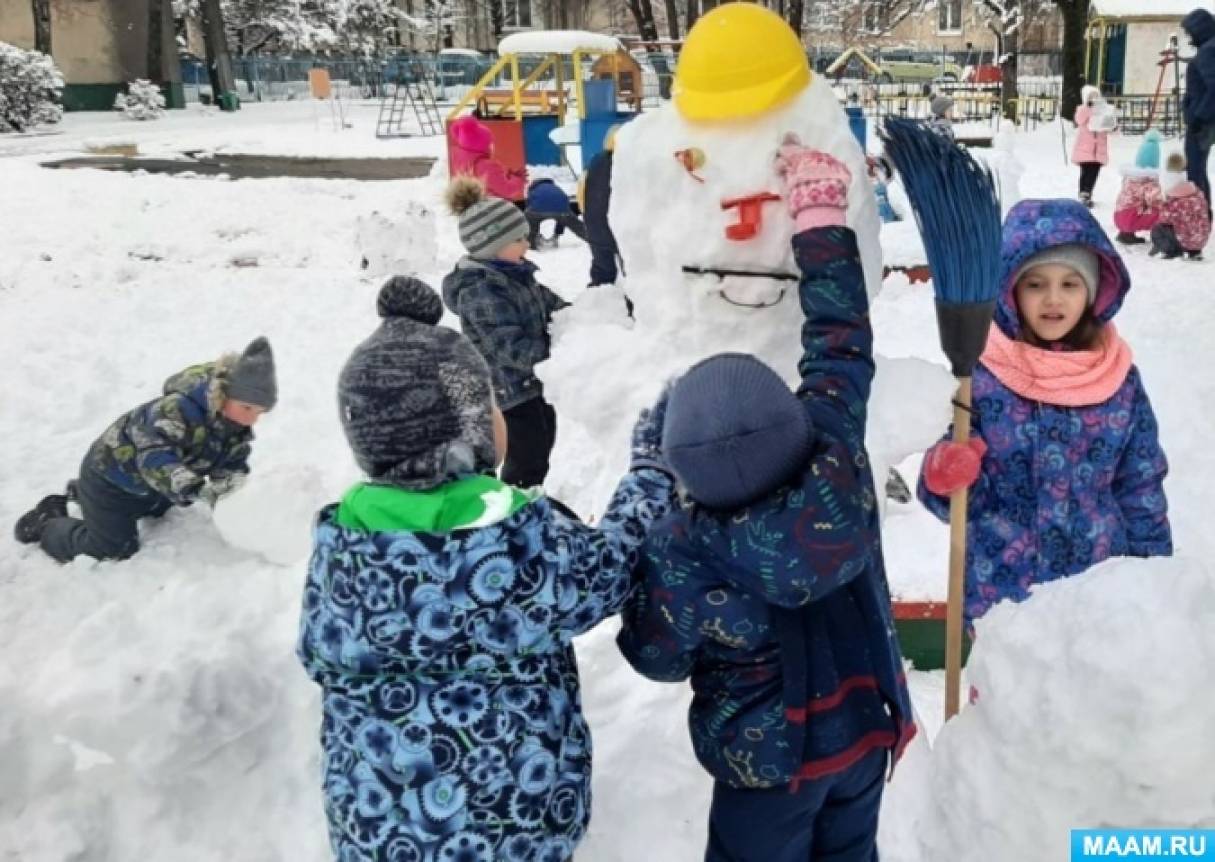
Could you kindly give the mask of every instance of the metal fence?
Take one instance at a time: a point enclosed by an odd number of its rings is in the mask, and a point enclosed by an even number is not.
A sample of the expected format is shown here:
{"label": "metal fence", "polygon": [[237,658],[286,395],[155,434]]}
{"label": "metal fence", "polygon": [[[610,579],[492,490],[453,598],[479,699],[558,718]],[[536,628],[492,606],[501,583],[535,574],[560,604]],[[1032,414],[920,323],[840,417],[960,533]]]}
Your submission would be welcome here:
{"label": "metal fence", "polygon": [[[284,57],[240,57],[232,59],[239,97],[246,101],[279,101],[307,98],[310,94],[308,76],[311,69],[322,68],[329,72],[334,92],[344,100],[380,98],[386,83],[426,79],[440,98],[456,98],[478,81],[490,65],[489,59],[462,55],[424,55],[403,53],[382,58]],[[181,63],[182,79],[187,101],[210,102],[213,97],[205,63],[196,57],[183,57]]]}

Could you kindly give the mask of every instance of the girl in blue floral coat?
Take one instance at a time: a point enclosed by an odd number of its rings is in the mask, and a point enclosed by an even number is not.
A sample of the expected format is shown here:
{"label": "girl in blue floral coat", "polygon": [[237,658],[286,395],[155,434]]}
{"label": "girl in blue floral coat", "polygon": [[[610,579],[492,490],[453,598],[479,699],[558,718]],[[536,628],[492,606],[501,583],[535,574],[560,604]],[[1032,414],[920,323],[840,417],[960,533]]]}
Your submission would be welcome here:
{"label": "girl in blue floral coat", "polygon": [[1155,418],[1139,371],[1112,321],[1131,286],[1128,271],[1102,229],[1084,206],[1068,200],[1028,200],[1012,208],[1004,225],[1004,277],[987,346],[973,377],[972,443],[967,446],[943,440],[926,453],[918,496],[940,519],[948,521],[949,495],[970,485],[964,615],[970,623],[1002,599],[1024,600],[1034,584],[1080,573],[1108,557],[1170,555],[1173,549],[1163,484],[1167,469]]}
{"label": "girl in blue floral coat", "polygon": [[660,457],[661,409],[643,414],[635,430],[632,464],[595,530],[561,514],[544,496],[505,485],[492,476],[506,444],[503,422],[493,402],[491,373],[473,345],[460,334],[437,326],[443,310],[437,294],[416,279],[395,279],[380,294],[381,327],[354,351],[339,377],[340,418],[356,459],[369,478],[319,514],[305,592],[298,653],[310,676],[321,686],[324,801],[334,855],[343,862],[568,862],[590,819],[590,732],[580,710],[578,671],[571,639],[618,611],[630,591],[630,571],[649,525],[671,509],[674,490]]}

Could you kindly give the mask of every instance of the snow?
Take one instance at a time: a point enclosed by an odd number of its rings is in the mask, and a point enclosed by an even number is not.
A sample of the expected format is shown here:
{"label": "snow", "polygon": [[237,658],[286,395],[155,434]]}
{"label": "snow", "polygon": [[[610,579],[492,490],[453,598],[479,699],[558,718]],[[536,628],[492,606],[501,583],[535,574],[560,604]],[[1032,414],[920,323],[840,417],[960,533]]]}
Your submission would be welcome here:
{"label": "snow", "polygon": [[937,736],[930,759],[905,764],[888,802],[883,846],[891,848],[884,860],[983,859],[995,862],[1068,858],[1070,829],[1109,826],[1149,826],[1165,828],[1215,828],[1215,790],[1208,771],[1215,753],[1209,680],[1215,653],[1215,568],[1189,556],[1170,559],[1108,561],[1083,575],[1039,587],[1030,602],[998,606],[978,624],[977,642],[966,671],[979,699]]}
{"label": "snow", "polygon": [[1151,0],[1150,4],[1141,0],[1091,0],[1090,17],[1129,18],[1182,18],[1191,11],[1202,9],[1215,13],[1215,3],[1210,0]]}
{"label": "snow", "polygon": [[[39,160],[83,151],[87,144],[131,142],[161,155],[192,148],[317,155],[442,155],[442,139],[377,141],[374,104],[351,105],[352,129],[334,133],[307,102],[249,106],[234,116],[197,108],[139,126],[111,115],[68,115],[52,135],[0,136],[0,361],[0,521],[5,525],[72,475],[89,443],[118,413],[154,395],[167,374],[267,333],[276,348],[281,405],[259,425],[250,484],[214,511],[198,505],[145,525],[142,552],[128,562],[58,566],[37,551],[0,538],[0,858],[41,862],[142,859],[320,862],[329,858],[318,779],[319,698],[292,656],[311,514],[357,477],[334,410],[334,380],[350,349],[375,327],[374,293],[387,271],[414,271],[436,286],[459,253],[455,224],[442,207],[443,164],[427,179],[373,183],[297,179],[237,181],[42,169]],[[1210,559],[1214,559],[1215,448],[1210,445],[1215,376],[1194,372],[1215,364],[1211,262],[1156,261],[1138,247],[1125,254],[1135,285],[1118,319],[1153,401],[1173,471],[1166,485],[1178,557],[1170,561],[1125,560],[1041,589],[1025,605],[1000,607],[983,620],[969,673],[980,701],[941,731],[942,674],[908,673],[922,732],[887,786],[881,837],[883,860],[1056,859],[1069,827],[1103,823],[1211,826],[1211,699],[1203,694],[1215,652]],[[584,290],[590,256],[575,237],[537,255],[541,279],[577,304],[558,321],[552,392],[562,415],[551,488],[591,514],[603,506],[600,486],[623,454],[622,430],[681,358],[653,344],[696,322],[722,324],[713,291],[683,282],[678,264],[720,250],[721,216],[693,218],[669,190],[693,179],[660,173],[675,149],[700,145],[707,154],[705,199],[757,183],[774,144],[739,150],[661,115],[636,120],[655,132],[652,160],[629,152],[629,132],[622,132],[618,185],[626,256],[650,262],[629,269],[638,322],[629,324],[620,289]],[[686,729],[687,688],[642,681],[617,657],[611,621],[578,641],[585,707],[596,739],[595,813],[578,862],[699,858],[711,783],[693,759]],[[944,431],[951,385],[937,341],[930,287],[893,274],[872,303],[879,367],[871,443],[912,482],[920,459],[907,444]],[[903,598],[942,598],[948,531],[917,504],[890,504],[885,512],[884,551],[893,590]],[[708,338],[681,341],[690,358],[751,340],[787,375],[795,310],[787,298],[773,310],[738,311],[740,323]],[[1021,196],[1073,194],[1076,170],[1062,158],[1058,127],[1009,135],[1007,151],[1027,170],[1016,180]],[[1097,183],[1097,215],[1108,227],[1119,182],[1111,170]],[[1113,164],[1132,162],[1138,140],[1112,136]],[[629,189],[647,194],[641,214],[629,211]],[[645,234],[678,242],[660,254]],[[834,141],[835,129],[805,130]]]}
{"label": "snow", "polygon": [[614,53],[622,49],[622,45],[616,37],[593,32],[572,30],[556,30],[554,31],[526,31],[510,35],[502,39],[498,46],[498,52],[501,57],[510,54],[571,54],[576,51],[588,51]]}

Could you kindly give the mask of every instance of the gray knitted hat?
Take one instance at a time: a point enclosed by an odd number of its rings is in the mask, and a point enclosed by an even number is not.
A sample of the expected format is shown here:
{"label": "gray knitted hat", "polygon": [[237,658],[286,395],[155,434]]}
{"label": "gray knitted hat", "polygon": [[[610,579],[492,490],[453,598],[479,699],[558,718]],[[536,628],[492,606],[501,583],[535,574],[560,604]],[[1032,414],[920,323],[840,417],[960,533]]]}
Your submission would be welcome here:
{"label": "gray knitted hat", "polygon": [[1029,258],[1015,275],[1014,284],[1020,280],[1024,274],[1034,267],[1051,264],[1059,264],[1070,268],[1077,272],[1085,282],[1090,307],[1095,301],[1100,283],[1100,262],[1096,252],[1084,245],[1072,243],[1050,247]]}
{"label": "gray knitted hat", "polygon": [[938,95],[931,100],[930,105],[930,109],[932,114],[937,117],[943,117],[947,111],[955,105],[954,99],[944,95]]}
{"label": "gray knitted hat", "polygon": [[480,260],[492,260],[504,248],[514,242],[527,239],[530,231],[526,218],[517,206],[504,199],[487,195],[483,185],[475,178],[463,176],[453,181],[448,189],[447,198],[450,208],[459,216],[459,234],[461,242],[472,258]]}
{"label": "gray knitted hat", "polygon": [[728,353],[711,357],[692,367],[672,388],[666,410],[662,440],[663,453],[679,481],[693,500],[716,510],[736,509],[762,497],[794,478],[807,463],[813,440],[812,423],[804,406],[775,371],[751,355]]}
{"label": "gray knitted hat", "polygon": [[272,349],[268,341],[264,336],[260,336],[250,343],[236,361],[228,376],[228,383],[226,393],[227,398],[262,407],[267,410],[273,409],[277,400],[277,389],[274,359]]}
{"label": "gray knitted hat", "polygon": [[343,428],[358,465],[374,480],[413,490],[425,490],[463,476],[492,471],[496,462],[491,411],[493,396],[489,368],[474,346],[460,333],[435,325],[442,314],[442,303],[435,291],[418,279],[397,277],[383,285],[376,305],[383,320],[378,329],[354,350],[338,377],[338,403]]}

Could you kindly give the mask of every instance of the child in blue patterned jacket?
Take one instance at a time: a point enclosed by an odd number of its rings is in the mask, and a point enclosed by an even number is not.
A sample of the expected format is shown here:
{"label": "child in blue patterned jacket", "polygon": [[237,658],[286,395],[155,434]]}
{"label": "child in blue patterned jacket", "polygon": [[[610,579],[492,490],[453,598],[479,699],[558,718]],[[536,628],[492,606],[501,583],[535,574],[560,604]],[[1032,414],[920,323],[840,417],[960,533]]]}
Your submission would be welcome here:
{"label": "child in blue patterned jacket", "polygon": [[652,522],[666,514],[674,503],[673,483],[661,459],[662,405],[641,415],[634,433],[632,463],[595,530],[559,512],[541,493],[521,491],[492,477],[507,441],[494,401],[490,371],[468,338],[437,325],[443,308],[435,291],[415,279],[394,279],[380,292],[381,327],[354,351],[340,375],[338,397],[343,427],[356,459],[369,478],[319,514],[304,597],[298,653],[312,679],[322,687],[323,792],[333,854],[341,862],[399,862],[403,860],[496,860],[500,862],[568,862],[590,819],[590,731],[581,713],[578,671],[571,639],[619,610],[629,592],[637,550]]}
{"label": "child in blue patterned jacket", "polygon": [[874,860],[878,811],[888,763],[914,733],[882,560],[877,503],[864,445],[867,401],[874,372],[868,305],[855,233],[843,224],[851,174],[842,162],[788,140],[777,159],[795,225],[794,252],[801,274],[799,293],[803,312],[801,384],[795,396],[771,368],[750,356],[724,353],[694,366],[670,391],[662,448],[689,502],[660,523],[647,539],[638,564],[639,594],[625,611],[618,646],[635,669],[656,681],[692,680],[691,733],[696,755],[715,780],[706,862],[805,862],[810,859]]}

